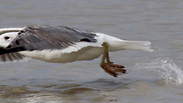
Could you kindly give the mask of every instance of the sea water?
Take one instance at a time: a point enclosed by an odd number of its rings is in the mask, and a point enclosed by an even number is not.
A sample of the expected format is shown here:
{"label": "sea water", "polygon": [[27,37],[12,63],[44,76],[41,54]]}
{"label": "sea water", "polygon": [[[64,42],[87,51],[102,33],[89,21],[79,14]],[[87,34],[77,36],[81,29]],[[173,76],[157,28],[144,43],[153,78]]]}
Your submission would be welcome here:
{"label": "sea water", "polygon": [[[165,81],[166,85],[179,85],[183,83],[183,70],[179,67],[169,58],[165,58],[167,57],[163,58],[158,58],[154,60],[153,60],[149,63],[137,63],[133,66],[131,72],[130,70],[129,75],[133,77],[132,75],[137,73],[139,73],[138,76],[136,75],[138,78],[149,79],[150,80],[163,79]],[[144,70],[147,74],[144,75]],[[152,71],[155,74],[153,75],[152,76]],[[151,74],[148,74],[148,72],[151,72]]]}

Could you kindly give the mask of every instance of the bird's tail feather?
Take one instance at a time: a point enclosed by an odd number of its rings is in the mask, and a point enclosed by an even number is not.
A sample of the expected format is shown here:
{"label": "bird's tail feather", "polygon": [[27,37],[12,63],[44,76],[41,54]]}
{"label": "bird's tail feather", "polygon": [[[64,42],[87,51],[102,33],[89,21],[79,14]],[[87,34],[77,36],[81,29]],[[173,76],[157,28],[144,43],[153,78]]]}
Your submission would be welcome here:
{"label": "bird's tail feather", "polygon": [[151,42],[149,41],[130,41],[122,40],[124,41],[120,41],[121,50],[122,49],[132,49],[146,51],[152,52],[154,50],[150,49],[151,45]]}
{"label": "bird's tail feather", "polygon": [[107,42],[109,45],[109,49],[107,50],[111,51],[126,50],[126,49],[137,50],[147,51],[151,52],[154,50],[150,49],[151,45],[151,42],[149,41],[132,41],[124,40],[114,37],[108,35],[104,35],[105,39],[104,37],[104,42]]}

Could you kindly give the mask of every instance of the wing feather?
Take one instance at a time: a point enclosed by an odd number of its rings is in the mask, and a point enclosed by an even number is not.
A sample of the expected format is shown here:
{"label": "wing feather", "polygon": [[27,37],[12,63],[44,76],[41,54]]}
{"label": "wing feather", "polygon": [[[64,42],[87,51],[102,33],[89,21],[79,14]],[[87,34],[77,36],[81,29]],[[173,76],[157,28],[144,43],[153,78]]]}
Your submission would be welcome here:
{"label": "wing feather", "polygon": [[0,62],[14,61],[22,60],[25,56],[24,56],[20,54],[15,52],[16,53],[11,53],[0,55]]}
{"label": "wing feather", "polygon": [[36,25],[32,25],[34,26],[29,26],[19,32],[18,37],[16,38],[11,42],[9,46],[10,48],[13,47],[20,46],[24,48],[26,50],[32,51],[33,50],[54,49],[63,49],[72,45],[79,42],[97,42],[97,40],[95,38],[96,34],[84,31],[80,31],[75,29],[64,26],[58,26],[42,25],[44,26]]}
{"label": "wing feather", "polygon": [[78,46],[74,45],[82,42],[86,42],[87,46],[89,42],[90,43],[94,43],[98,41],[95,38],[97,35],[93,33],[88,32],[75,29],[64,26],[60,26],[42,25],[31,25],[33,26],[28,26],[18,32],[18,36],[10,43],[8,47],[4,48],[0,48],[0,61],[2,62],[11,61],[22,60],[25,56],[22,55],[17,52],[22,51],[45,50],[56,50],[54,49],[62,50],[66,50],[63,48],[73,47],[71,46],[76,46],[78,49],[82,49],[83,45],[82,47],[77,47]]}

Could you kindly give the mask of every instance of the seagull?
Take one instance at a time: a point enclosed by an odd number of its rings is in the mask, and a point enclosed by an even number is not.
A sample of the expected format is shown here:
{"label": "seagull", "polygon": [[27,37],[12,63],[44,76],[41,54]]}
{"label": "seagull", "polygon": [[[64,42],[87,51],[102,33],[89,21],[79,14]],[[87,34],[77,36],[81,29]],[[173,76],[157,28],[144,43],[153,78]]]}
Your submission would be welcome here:
{"label": "seagull", "polygon": [[27,57],[44,61],[48,62],[59,63],[67,63],[77,61],[87,60],[91,60],[97,58],[102,55],[100,66],[104,71],[112,76],[116,77],[120,74],[126,73],[125,67],[123,65],[119,65],[111,62],[108,51],[109,52],[129,49],[134,50],[148,51],[151,52],[154,50],[150,49],[151,43],[150,41],[132,41],[124,40],[102,33],[84,31],[77,29],[65,26],[45,25],[30,25],[23,28],[0,28],[0,62],[14,61],[18,61],[23,59]]}

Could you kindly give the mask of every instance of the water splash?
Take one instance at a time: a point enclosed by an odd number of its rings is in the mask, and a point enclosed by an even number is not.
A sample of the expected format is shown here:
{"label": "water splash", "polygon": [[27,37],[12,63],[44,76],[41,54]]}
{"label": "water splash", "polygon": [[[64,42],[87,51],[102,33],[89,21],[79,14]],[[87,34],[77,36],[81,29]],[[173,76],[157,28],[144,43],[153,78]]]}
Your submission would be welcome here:
{"label": "water splash", "polygon": [[156,59],[152,61],[150,62],[152,63],[143,63],[137,64],[133,67],[133,71],[134,73],[137,69],[138,71],[140,70],[144,70],[144,69],[150,72],[152,72],[152,71],[157,73],[161,78],[161,79],[165,80],[166,85],[178,85],[183,83],[183,70],[176,65],[171,59],[167,58],[159,58],[157,59]]}

